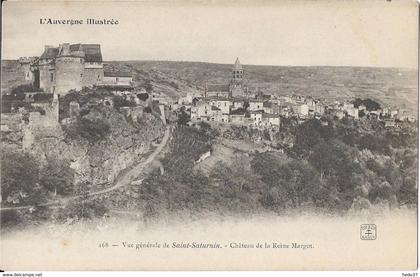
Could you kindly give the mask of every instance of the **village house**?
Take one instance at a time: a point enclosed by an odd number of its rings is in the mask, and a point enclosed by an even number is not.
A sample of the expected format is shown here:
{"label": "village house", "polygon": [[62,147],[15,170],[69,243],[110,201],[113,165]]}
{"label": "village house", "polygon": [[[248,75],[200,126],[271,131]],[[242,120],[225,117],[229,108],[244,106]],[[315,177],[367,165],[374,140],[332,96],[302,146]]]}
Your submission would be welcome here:
{"label": "village house", "polygon": [[201,118],[205,116],[207,117],[209,114],[211,109],[211,105],[209,103],[205,102],[202,101],[202,102],[197,103],[196,106],[191,107],[191,120],[201,120]]}
{"label": "village house", "polygon": [[237,110],[235,109],[244,108],[245,104],[245,101],[247,101],[243,98],[233,98],[232,103],[233,104],[232,109]]}
{"label": "village house", "polygon": [[280,125],[280,118],[279,116],[274,114],[269,114],[266,113],[262,114],[262,122],[263,126],[271,127],[275,126],[279,127]]}
{"label": "village house", "polygon": [[259,110],[257,111],[251,111],[250,114],[252,121],[255,126],[257,126],[261,124],[262,120],[263,111]]}
{"label": "village house", "polygon": [[249,109],[250,111],[254,111],[263,110],[264,101],[262,100],[256,99],[252,99],[250,100],[249,101]]}
{"label": "village house", "polygon": [[210,98],[208,99],[211,105],[218,107],[221,110],[222,114],[229,114],[232,106],[233,105],[232,101],[228,98],[222,98],[218,97],[220,98]]}
{"label": "village house", "polygon": [[112,87],[123,88],[125,87],[130,88],[132,87],[133,79],[132,75],[130,72],[122,71],[105,71],[104,73],[102,85]]}
{"label": "village house", "polygon": [[241,125],[245,124],[245,114],[230,114],[229,117],[229,122],[232,124],[237,125]]}
{"label": "village house", "polygon": [[309,108],[307,104],[299,104],[301,105],[297,105],[297,114],[301,117],[308,117],[309,113]]}
{"label": "village house", "polygon": [[205,88],[205,96],[206,98],[211,97],[219,97],[228,98],[230,95],[229,89],[229,85],[221,84],[215,84],[211,85],[206,85]]}

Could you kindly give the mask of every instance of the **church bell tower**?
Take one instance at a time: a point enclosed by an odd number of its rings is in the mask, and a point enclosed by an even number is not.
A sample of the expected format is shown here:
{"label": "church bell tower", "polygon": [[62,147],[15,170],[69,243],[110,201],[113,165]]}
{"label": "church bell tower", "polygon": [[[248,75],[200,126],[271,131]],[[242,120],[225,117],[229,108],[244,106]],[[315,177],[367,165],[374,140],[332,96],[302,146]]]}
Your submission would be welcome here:
{"label": "church bell tower", "polygon": [[237,85],[242,85],[243,79],[243,68],[239,60],[239,58],[237,58],[234,65],[232,69],[232,82]]}
{"label": "church bell tower", "polygon": [[234,65],[232,69],[232,76],[230,84],[230,96],[233,97],[243,97],[245,94],[245,89],[243,83],[243,77],[244,71],[242,66],[239,60],[239,58],[237,58]]}

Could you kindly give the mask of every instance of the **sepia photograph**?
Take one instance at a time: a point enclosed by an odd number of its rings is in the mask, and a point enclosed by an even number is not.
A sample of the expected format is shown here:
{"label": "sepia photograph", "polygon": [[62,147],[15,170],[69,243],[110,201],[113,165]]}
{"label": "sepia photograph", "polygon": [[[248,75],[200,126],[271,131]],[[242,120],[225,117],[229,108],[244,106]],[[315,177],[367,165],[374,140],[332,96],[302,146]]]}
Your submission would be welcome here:
{"label": "sepia photograph", "polygon": [[410,0],[338,1],[329,0],[313,1],[179,1],[8,1],[2,2],[1,97],[0,269],[5,271],[162,270],[391,270],[416,271],[418,264],[418,37],[419,15],[418,3]]}

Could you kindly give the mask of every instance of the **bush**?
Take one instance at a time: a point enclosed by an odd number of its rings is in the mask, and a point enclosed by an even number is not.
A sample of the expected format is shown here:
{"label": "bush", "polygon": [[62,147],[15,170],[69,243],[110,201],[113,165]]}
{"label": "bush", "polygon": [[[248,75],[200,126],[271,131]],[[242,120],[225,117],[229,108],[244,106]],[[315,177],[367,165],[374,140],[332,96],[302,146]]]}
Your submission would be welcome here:
{"label": "bush", "polygon": [[86,200],[76,200],[67,206],[60,210],[59,217],[58,215],[59,220],[66,220],[67,218],[82,219],[93,219],[98,217],[102,217],[104,215],[108,212],[108,208],[103,204],[97,201],[91,200],[92,201]]}
{"label": "bush", "polygon": [[34,100],[35,102],[42,101],[49,101],[53,99],[53,94],[42,93],[38,93],[34,95]]}
{"label": "bush", "polygon": [[119,107],[131,107],[136,106],[136,103],[134,101],[128,100],[118,95],[113,97],[114,107],[115,108],[118,110],[121,108]]}
{"label": "bush", "polygon": [[[38,164],[34,157],[25,153],[2,153],[1,162],[1,192],[2,202],[5,203],[9,197],[18,200],[19,202],[34,203],[40,200],[37,196],[38,191],[37,186],[39,173]],[[28,197],[21,197],[24,195]]]}
{"label": "bush", "polygon": [[74,176],[75,172],[70,166],[69,162],[64,160],[48,159],[47,165],[41,171],[40,178],[40,182],[48,191],[56,193],[60,195],[68,195],[72,193],[74,189]]}
{"label": "bush", "polygon": [[11,89],[11,94],[14,95],[21,95],[25,93],[23,92],[33,92],[34,90],[34,88],[32,84],[24,84],[17,86]]}
{"label": "bush", "polygon": [[81,137],[87,140],[92,143],[99,141],[105,138],[110,132],[110,125],[102,119],[93,119],[93,120],[83,117],[82,118],[78,118],[78,120],[65,128],[66,133],[69,138],[74,139]]}
{"label": "bush", "polygon": [[146,101],[149,97],[148,93],[141,93],[137,94],[138,99],[143,100],[141,101]]}

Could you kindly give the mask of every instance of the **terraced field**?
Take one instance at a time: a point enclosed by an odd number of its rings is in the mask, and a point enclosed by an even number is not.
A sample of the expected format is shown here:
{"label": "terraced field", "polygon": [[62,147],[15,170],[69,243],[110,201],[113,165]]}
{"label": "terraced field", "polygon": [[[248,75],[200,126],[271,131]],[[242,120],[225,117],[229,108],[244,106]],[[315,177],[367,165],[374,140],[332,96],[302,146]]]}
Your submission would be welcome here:
{"label": "terraced field", "polygon": [[211,149],[212,142],[212,138],[208,135],[204,134],[193,128],[189,127],[179,126],[174,132],[173,137],[169,145],[170,150],[163,159],[162,163],[166,172],[167,171],[174,173],[178,173],[187,172],[184,170],[194,165],[194,161],[198,160],[201,155]]}

